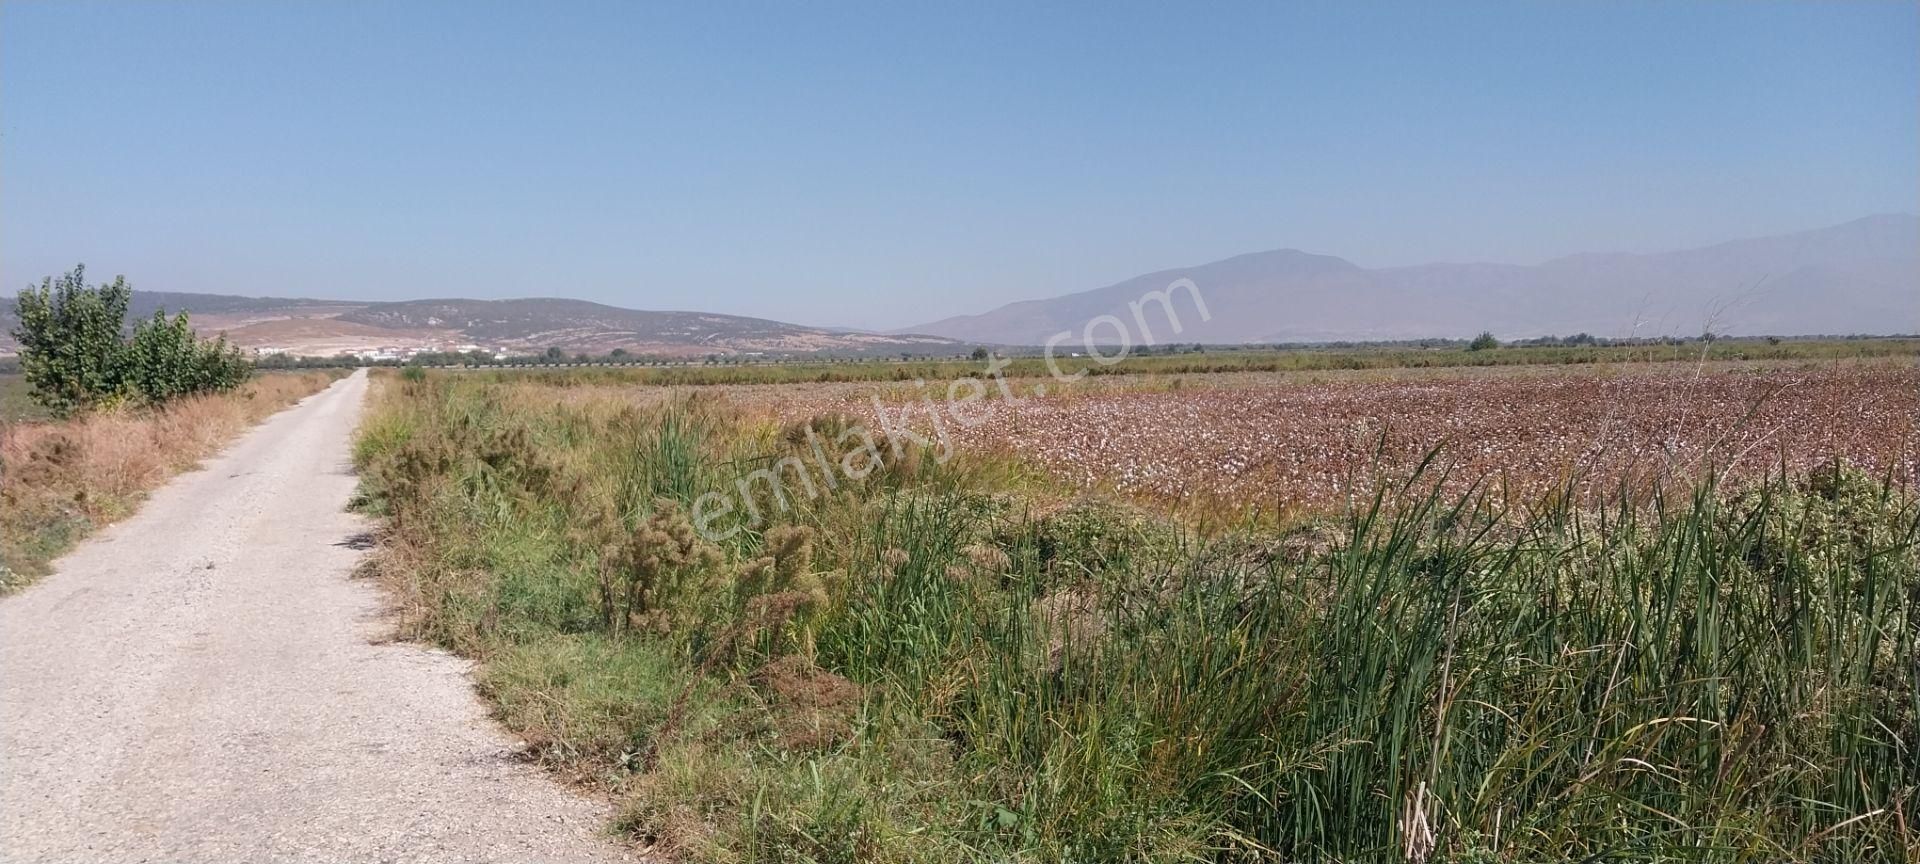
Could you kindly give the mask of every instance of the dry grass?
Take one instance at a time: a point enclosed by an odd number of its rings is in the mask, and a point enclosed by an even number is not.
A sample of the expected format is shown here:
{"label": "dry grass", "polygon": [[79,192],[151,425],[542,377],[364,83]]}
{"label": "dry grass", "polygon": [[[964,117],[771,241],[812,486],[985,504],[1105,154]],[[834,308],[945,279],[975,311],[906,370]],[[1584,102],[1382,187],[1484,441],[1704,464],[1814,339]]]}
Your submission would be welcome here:
{"label": "dry grass", "polygon": [[189,397],[155,410],[106,411],[64,421],[7,423],[0,431],[0,565],[0,590],[10,590],[46,572],[51,561],[93,530],[131,514],[144,495],[177,473],[190,469],[249,426],[324,387],[340,375],[335,371],[259,375],[236,392]]}

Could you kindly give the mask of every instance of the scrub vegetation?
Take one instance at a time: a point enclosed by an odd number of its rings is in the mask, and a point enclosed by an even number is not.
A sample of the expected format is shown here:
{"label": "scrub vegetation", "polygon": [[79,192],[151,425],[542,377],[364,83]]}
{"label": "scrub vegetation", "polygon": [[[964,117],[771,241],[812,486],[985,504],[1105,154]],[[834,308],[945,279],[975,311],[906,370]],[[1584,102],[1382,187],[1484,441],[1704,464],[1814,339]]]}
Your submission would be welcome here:
{"label": "scrub vegetation", "polygon": [[[364,509],[385,519],[376,572],[398,592],[407,633],[476,658],[483,691],[540,762],[621,802],[617,829],[660,854],[711,862],[834,861],[1899,861],[1920,856],[1920,507],[1901,480],[1834,461],[1721,483],[1712,469],[1639,487],[1584,487],[1574,478],[1524,501],[1453,479],[1445,450],[1349,503],[1271,521],[1214,519],[1208,528],[1065,485],[1012,451],[964,449],[947,461],[912,445],[829,485],[816,441],[840,441],[852,419],[832,413],[797,422],[744,412],[698,390],[638,404],[550,375],[384,374],[357,443]],[[784,484],[750,484],[725,532],[700,531],[703,494],[737,495],[743,477],[772,466]],[[797,475],[821,463],[809,495]]]}

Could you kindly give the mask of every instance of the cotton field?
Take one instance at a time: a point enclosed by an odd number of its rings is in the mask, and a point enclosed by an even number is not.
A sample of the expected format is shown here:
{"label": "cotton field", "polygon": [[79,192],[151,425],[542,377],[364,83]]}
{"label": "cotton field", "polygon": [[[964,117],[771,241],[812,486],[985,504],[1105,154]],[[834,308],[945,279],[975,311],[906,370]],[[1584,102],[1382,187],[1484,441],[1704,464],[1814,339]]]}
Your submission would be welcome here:
{"label": "cotton field", "polygon": [[1914,424],[1920,412],[1920,373],[1909,367],[1701,375],[1637,374],[1608,377],[1476,379],[1255,387],[1229,390],[1119,393],[1057,403],[995,406],[989,422],[959,433],[968,446],[1008,446],[1087,486],[1110,484],[1119,491],[1177,498],[1221,496],[1252,501],[1312,504],[1339,500],[1370,476],[1403,474],[1435,447],[1458,483],[1501,482],[1520,492],[1539,491],[1570,476],[1582,487],[1718,468],[1738,476],[1784,465],[1800,471],[1838,456],[1909,481],[1920,479]]}
{"label": "cotton field", "polygon": [[1910,363],[1817,365],[1783,368],[1708,366],[1603,367],[1541,374],[1488,374],[1471,370],[1392,377],[1187,376],[1176,381],[1143,378],[1035,397],[1032,381],[1014,382],[1012,400],[990,385],[987,396],[956,407],[944,401],[945,383],[878,389],[842,384],[728,388],[727,401],[790,421],[841,410],[880,428],[880,410],[930,434],[930,411],[942,411],[940,427],[959,448],[997,448],[1023,456],[1072,484],[1150,498],[1288,508],[1340,503],[1384,478],[1402,477],[1434,450],[1452,489],[1477,484],[1523,497],[1571,481],[1577,491],[1607,491],[1622,482],[1697,476],[1710,468],[1740,478],[1782,466],[1800,472],[1838,457],[1908,484],[1920,479],[1920,369]]}

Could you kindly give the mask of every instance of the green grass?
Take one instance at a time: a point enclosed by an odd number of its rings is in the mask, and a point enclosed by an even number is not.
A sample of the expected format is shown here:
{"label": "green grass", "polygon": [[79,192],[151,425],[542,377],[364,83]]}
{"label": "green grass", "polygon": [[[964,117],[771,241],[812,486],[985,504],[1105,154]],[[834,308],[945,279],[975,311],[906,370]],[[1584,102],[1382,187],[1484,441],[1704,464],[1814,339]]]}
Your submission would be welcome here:
{"label": "green grass", "polygon": [[46,419],[50,414],[32,399],[24,376],[17,374],[0,374],[0,422],[16,422]]}
{"label": "green grass", "polygon": [[606,788],[623,803],[618,826],[640,841],[697,861],[1401,861],[1426,825],[1435,861],[1894,861],[1920,854],[1920,685],[1920,510],[1906,493],[1840,468],[1732,491],[1714,486],[1584,502],[1563,495],[1526,512],[1501,512],[1482,499],[1441,500],[1417,482],[1313,523],[1199,533],[1117,504],[1066,500],[1023,466],[962,457],[941,466],[919,453],[787,510],[712,547],[691,539],[682,514],[704,492],[729,489],[744,471],[804,450],[794,436],[690,398],[652,410],[608,402],[561,402],[535,379],[434,375],[387,380],[359,441],[364,505],[392,522],[381,570],[406,600],[414,633],[475,657],[500,716],[554,769]]}

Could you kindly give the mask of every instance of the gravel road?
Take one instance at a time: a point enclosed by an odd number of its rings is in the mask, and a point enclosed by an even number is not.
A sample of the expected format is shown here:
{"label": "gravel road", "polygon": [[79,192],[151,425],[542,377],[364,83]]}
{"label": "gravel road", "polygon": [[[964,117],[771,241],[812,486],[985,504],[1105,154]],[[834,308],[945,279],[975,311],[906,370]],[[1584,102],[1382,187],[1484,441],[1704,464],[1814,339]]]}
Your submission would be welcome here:
{"label": "gravel road", "polygon": [[604,806],[572,794],[512,755],[515,742],[488,719],[459,658],[414,645],[383,642],[382,600],[376,586],[349,578],[370,526],[343,510],[355,485],[349,467],[350,437],[369,383],[364,370],[265,422],[200,470],[177,478],[151,498],[137,515],[101,533],[58,563],[56,573],[13,597],[0,598],[0,861],[121,862],[141,861],[516,862],[624,860],[602,833]]}

